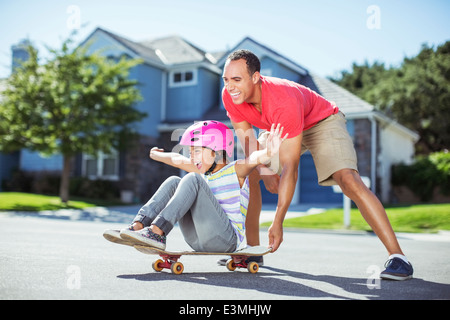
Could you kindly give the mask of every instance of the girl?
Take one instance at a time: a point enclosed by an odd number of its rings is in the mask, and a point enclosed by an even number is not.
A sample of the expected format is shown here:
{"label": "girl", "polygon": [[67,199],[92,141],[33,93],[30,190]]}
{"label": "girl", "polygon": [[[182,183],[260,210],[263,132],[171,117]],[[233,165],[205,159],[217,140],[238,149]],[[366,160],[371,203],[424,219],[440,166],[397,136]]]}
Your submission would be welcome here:
{"label": "girl", "polygon": [[196,123],[188,128],[181,138],[180,145],[190,147],[190,159],[178,153],[166,152],[156,147],[151,149],[150,158],[189,172],[182,178],[175,176],[168,178],[159,188],[152,197],[140,210],[130,226],[122,230],[107,230],[104,234],[104,238],[117,243],[131,245],[146,245],[166,250],[166,237],[177,222],[186,241],[193,250],[207,252],[233,252],[238,248],[245,238],[245,222],[249,196],[248,175],[257,165],[269,163],[271,157],[278,153],[280,145],[288,136],[282,137],[283,127],[272,125],[266,148],[252,153],[248,159],[229,162],[227,156],[232,157],[234,146],[234,137],[232,131],[223,123],[215,121],[205,121]]}

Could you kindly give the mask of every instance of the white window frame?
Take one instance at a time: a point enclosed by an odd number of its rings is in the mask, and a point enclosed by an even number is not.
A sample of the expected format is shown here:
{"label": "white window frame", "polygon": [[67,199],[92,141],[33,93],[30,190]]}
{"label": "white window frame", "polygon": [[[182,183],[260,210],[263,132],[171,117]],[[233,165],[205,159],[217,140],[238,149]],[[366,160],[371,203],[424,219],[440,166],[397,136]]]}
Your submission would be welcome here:
{"label": "white window frame", "polygon": [[[192,86],[197,85],[198,81],[198,70],[196,69],[177,69],[179,70],[174,70],[170,71],[169,76],[169,87],[174,88],[179,87]],[[177,82],[173,81],[176,74],[181,74],[181,81]],[[192,73],[192,79],[188,80],[186,80],[186,74],[188,73]]]}
{"label": "white window frame", "polygon": [[[99,151],[96,156],[91,155],[83,153],[82,158],[82,175],[87,178],[91,180],[103,179],[104,180],[119,181],[119,151],[114,150],[109,153],[110,154]],[[115,159],[115,163],[114,174],[106,175],[103,174],[103,168],[105,159]],[[86,161],[89,160],[97,160],[97,171],[95,175],[87,175],[87,168]]]}

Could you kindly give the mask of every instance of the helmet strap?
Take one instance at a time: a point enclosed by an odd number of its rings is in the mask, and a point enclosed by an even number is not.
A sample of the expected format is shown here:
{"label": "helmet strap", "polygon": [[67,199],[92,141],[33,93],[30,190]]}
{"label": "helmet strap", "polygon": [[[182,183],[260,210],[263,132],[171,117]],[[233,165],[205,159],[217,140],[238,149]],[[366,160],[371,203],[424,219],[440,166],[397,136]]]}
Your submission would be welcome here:
{"label": "helmet strap", "polygon": [[216,168],[217,164],[215,161],[210,168],[209,168],[207,172],[205,172],[205,175],[210,175],[215,168]]}

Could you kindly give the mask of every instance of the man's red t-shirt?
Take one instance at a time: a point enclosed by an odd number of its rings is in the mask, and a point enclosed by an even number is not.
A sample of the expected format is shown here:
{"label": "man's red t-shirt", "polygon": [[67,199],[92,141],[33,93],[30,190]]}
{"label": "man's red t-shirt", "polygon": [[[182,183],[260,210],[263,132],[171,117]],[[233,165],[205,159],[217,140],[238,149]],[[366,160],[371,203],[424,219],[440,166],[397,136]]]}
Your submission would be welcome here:
{"label": "man's red t-shirt", "polygon": [[289,138],[293,138],[313,126],[318,122],[339,111],[338,107],[310,89],[297,83],[287,80],[271,77],[261,76],[261,86],[262,96],[261,101],[262,109],[261,113],[252,105],[245,102],[239,105],[234,104],[228,91],[224,88],[222,92],[222,99],[229,118],[234,122],[238,122],[247,121],[252,125],[261,129],[270,130],[272,124],[276,124],[280,123],[284,128],[283,134],[289,133]]}

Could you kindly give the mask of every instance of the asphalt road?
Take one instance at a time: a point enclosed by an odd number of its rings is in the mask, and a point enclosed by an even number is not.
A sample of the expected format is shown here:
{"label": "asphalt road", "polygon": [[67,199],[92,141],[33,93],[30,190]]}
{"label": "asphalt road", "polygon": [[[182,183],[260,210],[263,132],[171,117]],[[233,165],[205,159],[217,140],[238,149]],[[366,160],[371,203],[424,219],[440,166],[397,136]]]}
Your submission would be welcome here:
{"label": "asphalt road", "polygon": [[[111,243],[102,238],[103,229],[122,227],[124,217],[115,219],[97,218],[91,219],[87,216],[80,216],[69,219],[65,217],[22,215],[0,212],[0,299],[94,299],[199,300],[278,300],[301,299],[355,299],[360,300],[387,299],[450,299],[450,237],[433,235],[413,236],[399,235],[400,243],[415,267],[414,279],[402,282],[380,281],[378,276],[388,255],[376,236],[362,233],[305,232],[286,230],[282,247],[275,253],[265,256],[265,266],[256,274],[251,274],[243,269],[231,272],[216,264],[217,256],[185,256],[181,258],[185,268],[183,275],[174,275],[166,271],[159,273],[153,271],[151,264],[157,257],[143,254],[132,248]],[[176,226],[168,239],[168,250],[188,249],[179,230]],[[267,232],[261,231],[262,244],[266,244]]]}

